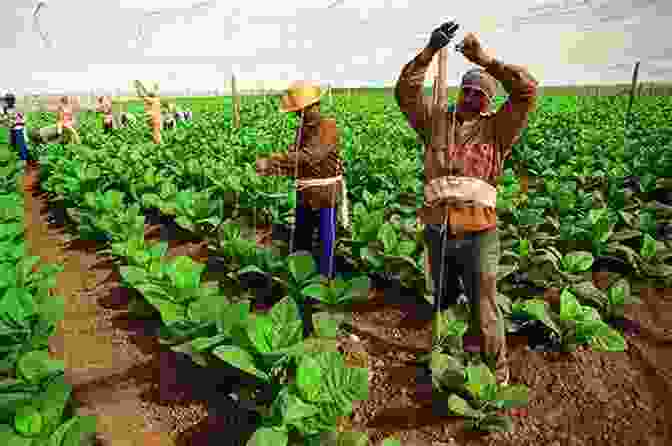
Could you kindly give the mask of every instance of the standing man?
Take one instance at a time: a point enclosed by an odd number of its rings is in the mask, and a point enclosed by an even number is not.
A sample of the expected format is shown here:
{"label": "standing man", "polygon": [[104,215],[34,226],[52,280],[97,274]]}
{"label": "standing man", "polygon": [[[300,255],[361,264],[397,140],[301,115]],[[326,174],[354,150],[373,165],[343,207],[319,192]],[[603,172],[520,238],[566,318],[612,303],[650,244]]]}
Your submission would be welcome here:
{"label": "standing man", "polygon": [[[464,74],[456,107],[452,112],[442,111],[440,116],[432,116],[432,104],[422,93],[426,72],[434,56],[453,39],[458,27],[453,21],[442,25],[432,33],[428,45],[403,68],[395,89],[397,103],[410,124],[425,144],[424,170],[425,174],[424,205],[419,212],[420,221],[425,225],[425,241],[428,247],[431,273],[434,286],[435,312],[442,310],[447,299],[444,280],[457,274],[462,277],[471,307],[470,337],[477,339],[483,359],[493,368],[499,383],[508,384],[509,370],[506,360],[505,332],[502,314],[496,302],[496,278],[499,259],[499,239],[497,231],[496,206],[497,179],[502,173],[504,160],[510,156],[513,144],[527,123],[528,115],[535,105],[537,81],[522,67],[503,63],[486,54],[475,35],[467,34],[459,49],[468,60],[478,66]],[[503,85],[509,96],[505,104],[495,113],[488,111],[496,91],[496,79]],[[448,131],[446,141],[431,141],[433,119],[446,119]]]}
{"label": "standing man", "polygon": [[56,126],[58,135],[63,137],[63,142],[66,144],[71,143],[80,144],[81,140],[75,127],[75,121],[73,109],[70,98],[67,96],[63,96],[60,101],[57,111],[57,122]]}
{"label": "standing man", "polygon": [[162,140],[161,134],[162,126],[162,116],[161,103],[158,91],[158,84],[155,84],[154,90],[150,92],[145,88],[139,80],[135,80],[136,89],[139,97],[143,99],[145,106],[145,111],[148,117],[150,126],[152,128],[154,144],[161,144]]}
{"label": "standing man", "polygon": [[330,279],[334,277],[333,263],[336,226],[336,205],[342,190],[343,165],[341,159],[335,120],[322,118],[320,112],[320,101],[323,94],[320,87],[306,82],[295,82],[289,88],[286,94],[281,100],[280,112],[293,113],[301,120],[297,132],[296,144],[290,146],[288,153],[277,153],[268,158],[257,158],[256,168],[259,175],[270,175],[297,176],[297,202],[295,232],[297,236],[295,250],[312,252],[312,239],[315,226],[319,221],[319,232],[322,245],[322,254],[319,267],[322,276]]}
{"label": "standing man", "polygon": [[23,162],[28,161],[28,154],[25,130],[25,115],[16,108],[16,98],[12,93],[8,93],[5,97],[5,106],[4,111],[6,115],[5,119],[8,129],[9,127],[10,145],[13,149],[18,149],[20,158]]}
{"label": "standing man", "polygon": [[98,104],[97,111],[102,114],[103,126],[103,134],[110,134],[114,127],[114,120],[112,100],[109,96],[100,96],[98,99]]}

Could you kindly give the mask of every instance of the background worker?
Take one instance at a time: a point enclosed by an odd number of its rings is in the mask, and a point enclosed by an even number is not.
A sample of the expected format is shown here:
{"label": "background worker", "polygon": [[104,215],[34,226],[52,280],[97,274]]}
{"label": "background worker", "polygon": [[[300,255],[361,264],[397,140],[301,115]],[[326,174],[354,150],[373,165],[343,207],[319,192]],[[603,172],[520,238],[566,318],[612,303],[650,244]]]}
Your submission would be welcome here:
{"label": "background worker", "polygon": [[77,131],[75,128],[75,121],[71,101],[68,96],[63,96],[60,101],[57,111],[57,122],[56,126],[58,135],[63,137],[64,143],[71,143],[80,144],[81,142]]}
{"label": "background worker", "polygon": [[19,151],[19,156],[22,161],[28,161],[28,152],[25,131],[25,115],[16,108],[16,98],[12,93],[8,93],[5,97],[4,114],[5,112],[4,123],[9,128],[10,146],[14,149]]}
{"label": "background worker", "polygon": [[170,103],[165,106],[162,114],[163,128],[166,129],[174,129],[176,125],[176,108],[174,103]]}
{"label": "background worker", "polygon": [[319,233],[322,246],[322,253],[319,264],[319,270],[323,277],[331,279],[335,276],[333,267],[336,226],[336,205],[343,190],[342,185],[343,166],[340,156],[335,120],[322,118],[320,112],[320,100],[323,94],[319,86],[304,82],[294,82],[281,100],[280,111],[284,113],[294,113],[301,122],[297,130],[296,144],[290,146],[288,153],[277,153],[268,158],[257,158],[256,167],[259,175],[270,175],[297,176],[298,183],[295,232],[296,236],[295,250],[312,252],[314,227],[319,223]]}
{"label": "background worker", "polygon": [[114,127],[114,119],[112,101],[109,96],[100,96],[98,99],[97,111],[102,114],[103,128],[103,132],[107,134],[111,133]]}
{"label": "background worker", "polygon": [[[502,174],[504,160],[511,155],[512,146],[521,131],[527,124],[528,114],[535,106],[537,81],[523,67],[505,64],[488,55],[473,34],[468,34],[460,46],[463,56],[479,67],[469,71],[463,76],[457,106],[453,112],[444,111],[441,116],[432,116],[432,104],[422,93],[426,72],[434,56],[452,40],[459,25],[453,22],[448,22],[434,30],[426,47],[404,67],[395,88],[395,97],[401,110],[425,144],[424,171],[425,175],[424,206],[419,212],[420,221],[425,225],[425,239],[428,249],[434,288],[435,312],[442,310],[438,303],[450,304],[441,275],[451,271],[462,277],[472,311],[469,335],[477,338],[484,359],[494,370],[499,383],[508,383],[509,370],[506,360],[505,332],[502,315],[496,301],[496,279],[500,252],[496,213],[496,181]],[[496,91],[496,80],[501,82],[510,97],[495,114],[488,111]],[[435,118],[448,122],[447,141],[432,141],[432,122]]]}
{"label": "background worker", "polygon": [[161,132],[162,128],[162,116],[161,103],[159,95],[159,87],[157,83],[155,83],[153,91],[148,91],[140,81],[136,79],[135,83],[136,89],[139,97],[143,99],[145,106],[145,110],[153,135],[153,140],[155,144],[161,144],[162,140]]}

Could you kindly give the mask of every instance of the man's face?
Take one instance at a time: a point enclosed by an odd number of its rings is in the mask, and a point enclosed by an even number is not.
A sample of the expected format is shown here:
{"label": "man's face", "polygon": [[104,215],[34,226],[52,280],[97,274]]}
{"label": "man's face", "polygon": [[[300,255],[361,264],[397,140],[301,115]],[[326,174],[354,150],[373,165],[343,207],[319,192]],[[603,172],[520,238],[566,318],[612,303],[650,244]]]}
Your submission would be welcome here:
{"label": "man's face", "polygon": [[459,112],[460,111],[477,113],[482,111],[486,107],[488,103],[488,99],[486,95],[479,90],[473,87],[467,86],[462,86],[462,99],[458,107]]}

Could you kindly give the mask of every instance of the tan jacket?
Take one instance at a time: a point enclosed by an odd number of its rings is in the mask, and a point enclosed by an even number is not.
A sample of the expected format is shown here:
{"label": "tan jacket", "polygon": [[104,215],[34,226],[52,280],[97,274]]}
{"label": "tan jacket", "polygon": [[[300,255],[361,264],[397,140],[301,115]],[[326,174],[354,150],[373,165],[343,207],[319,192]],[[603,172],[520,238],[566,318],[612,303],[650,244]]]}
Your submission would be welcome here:
{"label": "tan jacket", "polygon": [[[335,120],[321,118],[318,112],[306,116],[303,127],[303,134],[301,148],[297,151],[294,145],[290,145],[288,153],[278,153],[271,155],[271,165],[267,175],[285,176],[294,177],[298,166],[298,179],[320,179],[338,176],[343,174],[343,168]],[[336,207],[338,203],[338,195],[341,191],[341,183],[329,185],[311,186],[302,191],[306,205],[312,209],[329,208]]]}
{"label": "tan jacket", "polygon": [[[425,157],[424,164],[425,184],[434,179],[446,175],[475,177],[482,179],[495,186],[502,171],[503,161],[511,155],[511,147],[527,124],[528,114],[535,107],[537,82],[524,67],[508,65],[495,61],[486,68],[487,72],[502,83],[509,96],[507,102],[496,112],[483,115],[470,123],[455,122],[455,148],[450,152],[452,137],[452,114],[445,110],[442,118],[448,121],[448,135],[441,147],[431,147],[431,125],[432,119],[431,100],[423,95],[423,84],[431,59],[421,53],[404,67],[395,88],[395,97],[402,112],[425,145]],[[496,209],[481,207],[447,208],[431,208],[425,206],[418,211],[422,223],[442,224],[448,216],[452,233],[461,232],[474,232],[496,228]],[[444,151],[451,163],[443,165],[443,154],[439,155],[440,151]]]}

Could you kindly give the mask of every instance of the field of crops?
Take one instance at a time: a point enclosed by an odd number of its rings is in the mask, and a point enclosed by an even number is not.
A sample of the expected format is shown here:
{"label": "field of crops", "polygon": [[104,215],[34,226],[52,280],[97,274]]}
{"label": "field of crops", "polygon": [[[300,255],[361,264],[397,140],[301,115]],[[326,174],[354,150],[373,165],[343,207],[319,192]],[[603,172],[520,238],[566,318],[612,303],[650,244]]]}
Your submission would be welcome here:
{"label": "field of crops", "polygon": [[[672,101],[671,97],[638,97],[627,133],[623,127],[627,97],[543,97],[516,147],[499,186],[498,205],[502,254],[498,279],[499,303],[507,318],[513,385],[498,389],[490,372],[461,341],[467,327],[468,304],[459,305],[436,320],[442,336],[433,336],[423,264],[423,244],[415,213],[421,200],[422,148],[389,94],[337,96],[323,105],[323,113],[336,117],[339,126],[351,208],[351,227],[338,227],[336,282],[320,283],[311,256],[288,256],[287,233],[292,224],[294,196],[290,179],[256,176],[255,157],[284,149],[292,142],[296,123],[277,111],[277,98],[245,97],[243,101],[241,129],[234,129],[228,104],[217,106],[213,99],[192,103],[195,121],[165,133],[163,145],[155,146],[144,121],[106,136],[93,115],[81,114],[81,146],[44,145],[30,148],[39,165],[36,177],[51,212],[30,224],[66,228],[55,236],[69,241],[68,255],[83,265],[93,258],[108,259],[115,293],[125,295],[125,318],[157,326],[151,337],[196,365],[228,377],[215,392],[251,420],[239,438],[229,430],[226,443],[187,441],[188,426],[166,427],[176,444],[307,445],[422,445],[659,444],[672,440],[664,395],[672,390],[669,372],[671,320],[667,317],[672,279]],[[432,393],[426,394],[415,364],[430,363]],[[54,116],[29,115],[29,127],[50,124]],[[93,241],[94,253],[71,248],[77,240]],[[162,430],[173,413],[161,412],[151,421]],[[269,314],[256,311],[256,300],[275,303]],[[104,301],[108,286],[90,291]],[[159,226],[160,241],[149,234]]]}

